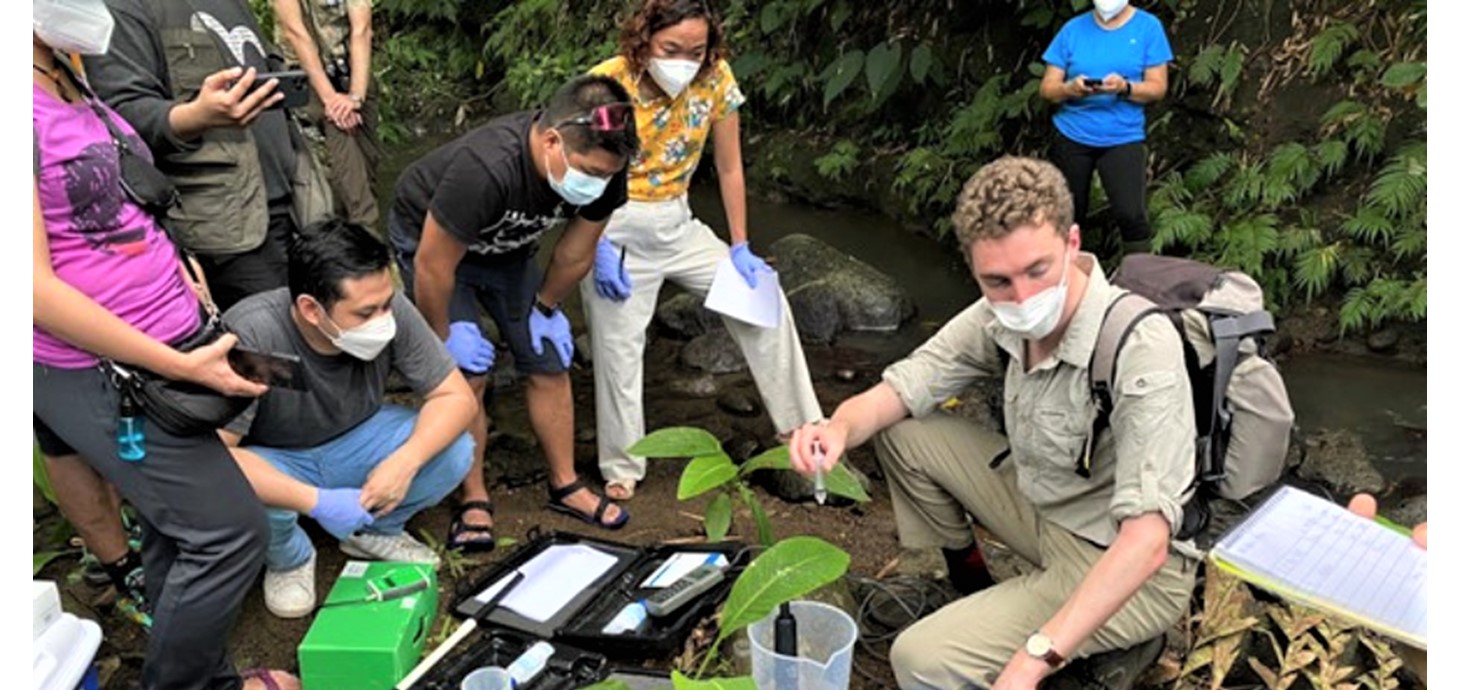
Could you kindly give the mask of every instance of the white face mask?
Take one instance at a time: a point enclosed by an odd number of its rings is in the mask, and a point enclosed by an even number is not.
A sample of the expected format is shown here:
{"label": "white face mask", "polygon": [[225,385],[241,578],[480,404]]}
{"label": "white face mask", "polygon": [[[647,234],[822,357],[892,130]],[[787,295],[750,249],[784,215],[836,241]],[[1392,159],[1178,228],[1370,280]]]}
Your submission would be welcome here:
{"label": "white face mask", "polygon": [[33,0],[33,30],[36,36],[55,50],[83,55],[102,55],[108,50],[114,24],[113,17],[102,0]]}
{"label": "white face mask", "polygon": [[1005,328],[1028,340],[1039,340],[1049,335],[1055,328],[1064,309],[1067,292],[1067,283],[1071,252],[1067,249],[1064,270],[1059,283],[1028,298],[1021,303],[1009,302],[989,302],[996,317]]}
{"label": "white face mask", "polygon": [[373,361],[390,344],[396,333],[396,324],[393,313],[388,312],[349,330],[342,329],[325,313],[324,317],[340,334],[332,335],[322,329],[320,330],[331,343],[342,351],[363,361]]}
{"label": "white face mask", "polygon": [[1103,20],[1108,22],[1112,20],[1128,6],[1128,0],[1094,0],[1094,4],[1096,11]]}
{"label": "white face mask", "polygon": [[555,179],[544,161],[550,186],[563,200],[572,205],[581,207],[592,203],[602,196],[610,180],[590,175],[574,168],[569,164],[566,155],[565,143],[560,149],[565,172],[562,180]]}
{"label": "white face mask", "polygon": [[648,68],[650,75],[659,86],[672,99],[676,98],[693,80],[702,66],[699,62],[688,60],[652,58]]}

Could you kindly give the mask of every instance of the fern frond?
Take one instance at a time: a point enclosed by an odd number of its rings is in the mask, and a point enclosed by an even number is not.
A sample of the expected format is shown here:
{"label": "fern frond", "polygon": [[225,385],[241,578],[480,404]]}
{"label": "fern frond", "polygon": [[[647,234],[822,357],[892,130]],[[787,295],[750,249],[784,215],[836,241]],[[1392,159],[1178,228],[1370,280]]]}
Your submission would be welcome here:
{"label": "fern frond", "polygon": [[1372,248],[1359,246],[1348,248],[1340,254],[1340,267],[1347,283],[1352,284],[1361,284],[1371,279],[1376,273],[1375,254]]}
{"label": "fern frond", "polygon": [[1307,62],[1310,74],[1315,77],[1321,76],[1329,72],[1346,50],[1359,37],[1359,32],[1353,25],[1346,22],[1338,22],[1327,27],[1313,38]]}
{"label": "fern frond", "polygon": [[1318,247],[1322,244],[1323,238],[1321,231],[1311,226],[1289,228],[1280,234],[1277,255],[1286,258],[1290,258]]}
{"label": "fern frond", "polygon": [[1295,265],[1294,277],[1297,287],[1303,291],[1306,299],[1311,300],[1317,295],[1327,290],[1331,284],[1339,262],[1339,255],[1342,251],[1340,245],[1333,244],[1304,251],[1299,255]]}
{"label": "fern frond", "polygon": [[1242,218],[1222,229],[1218,236],[1222,249],[1220,265],[1236,267],[1255,277],[1263,274],[1265,256],[1277,249],[1278,243],[1277,217],[1272,214],[1258,214]]}
{"label": "fern frond", "polygon": [[1190,82],[1197,86],[1206,86],[1212,84],[1217,77],[1220,71],[1227,52],[1226,46],[1215,44],[1202,50],[1193,60],[1189,74]]}
{"label": "fern frond", "polygon": [[1420,211],[1426,200],[1427,184],[1427,152],[1424,142],[1407,145],[1390,158],[1365,195],[1364,200],[1366,204],[1378,206],[1391,218],[1397,218]]}
{"label": "fern frond", "polygon": [[1348,145],[1346,141],[1334,138],[1319,142],[1313,149],[1313,156],[1324,177],[1331,177],[1339,172],[1347,161],[1348,151]]}
{"label": "fern frond", "polygon": [[1389,246],[1396,259],[1406,259],[1423,256],[1427,250],[1427,227],[1423,224],[1412,225],[1406,224],[1400,228],[1393,241]]}
{"label": "fern frond", "polygon": [[1274,180],[1281,180],[1291,185],[1300,194],[1306,192],[1317,182],[1319,175],[1319,168],[1306,147],[1297,142],[1288,142],[1277,147],[1269,156],[1267,167],[1267,178],[1270,182]]}
{"label": "fern frond", "polygon": [[1395,227],[1391,219],[1380,209],[1370,206],[1364,206],[1351,216],[1341,225],[1341,229],[1350,236],[1365,243],[1387,245],[1395,231]]}
{"label": "fern frond", "polygon": [[1246,211],[1262,198],[1262,189],[1264,180],[1263,167],[1262,163],[1248,164],[1244,163],[1239,166],[1235,173],[1231,175],[1223,189],[1223,202],[1225,207],[1233,211]]}
{"label": "fern frond", "polygon": [[1235,161],[1234,155],[1227,152],[1219,152],[1206,157],[1198,162],[1187,171],[1185,178],[1186,188],[1193,193],[1200,193],[1208,189],[1230,170]]}
{"label": "fern frond", "polygon": [[1381,152],[1387,127],[1387,123],[1376,114],[1366,112],[1353,120],[1345,135],[1359,157],[1369,160]]}

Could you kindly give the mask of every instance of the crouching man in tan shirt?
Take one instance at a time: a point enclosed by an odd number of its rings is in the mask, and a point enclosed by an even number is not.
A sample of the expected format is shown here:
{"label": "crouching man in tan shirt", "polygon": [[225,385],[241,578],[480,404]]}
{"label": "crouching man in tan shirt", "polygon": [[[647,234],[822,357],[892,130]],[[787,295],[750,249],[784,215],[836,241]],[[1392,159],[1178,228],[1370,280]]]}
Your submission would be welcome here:
{"label": "crouching man in tan shirt", "polygon": [[[1093,255],[1081,252],[1070,191],[1058,169],[1043,160],[1007,157],[981,168],[962,190],[953,219],[959,245],[984,295],[908,357],[885,370],[882,383],[843,403],[828,422],[803,426],[793,436],[790,455],[797,470],[810,474],[818,450],[829,468],[850,448],[872,440],[888,477],[900,540],[905,548],[942,546],[946,553],[966,553],[975,546],[970,517],[1040,569],[965,596],[904,631],[890,653],[898,684],[904,688],[1031,689],[1069,659],[1132,646],[1160,636],[1185,612],[1194,586],[1197,554],[1190,544],[1172,540],[1194,472],[1194,413],[1179,334],[1167,319],[1143,319],[1119,351],[1108,428],[1086,452],[1096,414],[1087,370],[1107,307],[1123,290],[1110,285]],[[940,412],[938,406],[978,377],[1004,376],[1005,436]]]}

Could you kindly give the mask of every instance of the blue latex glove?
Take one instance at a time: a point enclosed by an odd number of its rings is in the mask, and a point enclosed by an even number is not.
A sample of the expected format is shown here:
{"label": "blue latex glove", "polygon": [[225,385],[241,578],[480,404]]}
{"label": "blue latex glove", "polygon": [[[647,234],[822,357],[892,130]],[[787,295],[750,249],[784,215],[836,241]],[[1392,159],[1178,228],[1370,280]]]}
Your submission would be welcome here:
{"label": "blue latex glove", "polygon": [[741,276],[745,279],[748,285],[753,289],[757,287],[756,272],[774,273],[773,269],[760,258],[751,252],[747,242],[740,242],[731,246],[730,255],[732,263]]}
{"label": "blue latex glove", "polygon": [[596,249],[594,265],[594,280],[597,293],[604,298],[622,302],[630,296],[632,285],[624,265],[626,254],[626,248],[618,248],[605,237],[600,239]]}
{"label": "blue latex glove", "polygon": [[342,541],[347,539],[359,529],[374,522],[374,518],[368,510],[360,505],[361,490],[353,488],[339,488],[337,489],[318,489],[318,497],[316,505],[309,513],[326,531]]}
{"label": "blue latex glove", "polygon": [[574,348],[569,322],[560,309],[554,310],[551,315],[545,315],[535,304],[530,310],[529,325],[530,338],[535,354],[543,355],[543,340],[547,340],[555,346],[565,370],[570,366]]}
{"label": "blue latex glove", "polygon": [[466,321],[451,323],[445,345],[459,368],[470,374],[483,374],[492,367],[495,357],[495,349],[483,336],[477,323]]}

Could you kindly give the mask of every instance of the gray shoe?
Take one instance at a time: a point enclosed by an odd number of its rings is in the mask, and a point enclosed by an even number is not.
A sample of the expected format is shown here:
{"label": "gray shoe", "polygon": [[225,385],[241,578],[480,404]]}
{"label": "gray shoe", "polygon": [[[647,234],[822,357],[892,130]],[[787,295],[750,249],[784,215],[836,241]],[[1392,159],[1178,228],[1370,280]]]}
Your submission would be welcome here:
{"label": "gray shoe", "polygon": [[357,532],[341,544],[341,550],[349,556],[368,560],[395,561],[427,564],[433,567],[439,566],[440,558],[435,552],[406,532],[392,535],[364,532]]}

